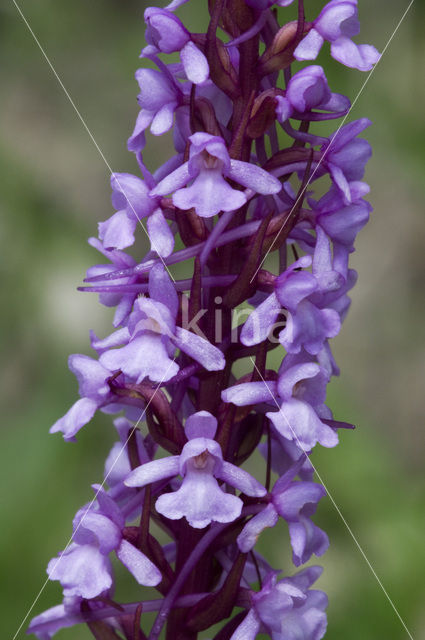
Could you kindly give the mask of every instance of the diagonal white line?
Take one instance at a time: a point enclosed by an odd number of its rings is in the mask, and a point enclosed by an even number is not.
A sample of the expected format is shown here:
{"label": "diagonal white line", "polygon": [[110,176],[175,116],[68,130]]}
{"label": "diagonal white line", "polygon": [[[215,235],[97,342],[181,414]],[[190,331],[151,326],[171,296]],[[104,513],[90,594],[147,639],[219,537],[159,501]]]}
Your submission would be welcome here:
{"label": "diagonal white line", "polygon": [[[12,1],[18,12],[41,52],[52,72],[62,89],[92,142],[111,174],[114,173],[108,161],[76,105],[57,72],[48,56],[19,6],[15,0]],[[175,283],[175,280],[162,257],[156,249],[154,243],[151,239],[141,219],[138,215],[132,203],[125,190],[116,177],[117,184],[125,196],[130,207],[135,216],[158,255],[170,277]]]}
{"label": "diagonal white line", "polygon": [[306,191],[313,178],[326,157],[332,145],[360,97],[378,65],[407,15],[415,0],[411,0],[407,8],[400,19],[382,51],[380,58],[367,76],[359,91],[353,101],[349,110],[343,119],[330,141],[329,145],[323,154],[303,189],[302,189],[293,206],[282,224],[280,229],[259,265],[256,271],[250,280],[251,284],[261,268],[276,242],[286,223],[299,203],[304,197]]}
{"label": "diagonal white line", "polygon": [[[175,357],[168,367],[164,374],[163,379],[159,382],[157,387],[145,407],[139,418],[131,430],[129,435],[126,441],[118,453],[113,463],[83,515],[75,530],[71,536],[50,573],[53,573],[60,562],[63,556],[71,544],[74,537],[104,486],[108,478],[123,452],[126,448],[133,434],[145,415],[148,408],[166,377],[170,368],[177,358]],[[15,640],[40,597],[51,578],[47,577],[38,593],[27,612],[15,634],[11,640]]]}
{"label": "diagonal white line", "polygon": [[[325,489],[330,500],[345,526],[365,561],[387,599],[410,639],[413,640],[413,637],[390,596],[385,588],[363,549],[341,511],[313,462],[309,457],[309,462],[314,470],[319,481]],[[296,434],[286,416],[283,412],[272,391],[256,365],[254,360],[251,356],[250,358],[255,369],[263,382],[274,401],[280,413],[293,435],[295,440],[301,451],[305,452],[304,448],[301,444]]]}

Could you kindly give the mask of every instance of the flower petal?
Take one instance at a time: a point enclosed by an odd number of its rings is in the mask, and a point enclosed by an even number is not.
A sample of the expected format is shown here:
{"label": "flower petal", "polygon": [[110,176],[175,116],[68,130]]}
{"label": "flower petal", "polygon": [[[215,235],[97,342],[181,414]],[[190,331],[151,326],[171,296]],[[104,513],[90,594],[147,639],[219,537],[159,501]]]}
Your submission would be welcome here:
{"label": "flower petal", "polygon": [[246,406],[263,402],[269,402],[273,401],[277,390],[275,381],[263,381],[259,382],[254,382],[244,383],[230,387],[222,392],[221,396],[223,401],[227,403],[231,403],[237,406]]}
{"label": "flower petal", "polygon": [[224,355],[219,349],[203,338],[191,332],[177,326],[175,335],[172,339],[173,343],[192,358],[201,364],[207,371],[218,371],[224,369],[226,362]]}
{"label": "flower petal", "polygon": [[216,472],[216,476],[224,481],[228,484],[238,489],[246,495],[254,497],[263,497],[268,491],[253,476],[239,467],[223,460],[223,462],[218,472]]}
{"label": "flower petal", "polygon": [[239,548],[242,553],[248,553],[256,544],[259,536],[265,528],[274,527],[278,521],[278,515],[273,505],[269,504],[266,508],[249,520],[237,538],[237,543]]}
{"label": "flower petal", "polygon": [[282,188],[282,185],[280,181],[265,170],[253,164],[237,160],[231,159],[230,164],[230,169],[228,173],[229,177],[246,187],[251,189],[256,192],[265,195],[276,194],[280,192]]}
{"label": "flower petal", "polygon": [[148,484],[178,475],[179,471],[179,456],[170,456],[163,458],[146,463],[133,470],[123,483],[129,487],[142,487]]}
{"label": "flower petal", "polygon": [[149,558],[129,542],[123,539],[119,547],[116,552],[116,555],[132,574],[139,584],[146,586],[156,586],[161,582],[162,576],[160,572],[154,564],[149,559]]}
{"label": "flower petal", "polygon": [[151,245],[151,250],[156,251],[159,256],[163,257],[167,257],[172,253],[174,246],[174,237],[160,208],[158,208],[147,218],[147,228]]}
{"label": "flower petal", "polygon": [[89,398],[81,398],[73,405],[65,415],[61,418],[50,428],[49,432],[54,433],[61,431],[65,440],[75,440],[75,434],[86,424],[92,419],[98,407],[98,402]]}
{"label": "flower petal", "polygon": [[183,48],[180,53],[180,55],[184,70],[189,81],[195,84],[199,84],[206,81],[209,75],[209,67],[207,59],[204,55],[192,41],[189,41]]}

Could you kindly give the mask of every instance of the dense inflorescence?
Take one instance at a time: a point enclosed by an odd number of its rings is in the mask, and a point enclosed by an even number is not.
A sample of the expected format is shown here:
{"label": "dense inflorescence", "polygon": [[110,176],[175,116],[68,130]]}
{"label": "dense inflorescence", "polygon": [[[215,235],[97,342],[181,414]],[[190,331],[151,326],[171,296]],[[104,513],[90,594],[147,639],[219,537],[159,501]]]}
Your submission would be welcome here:
{"label": "dense inflorescence", "polygon": [[[72,543],[48,564],[48,576],[63,586],[64,603],[34,618],[28,631],[45,640],[61,628],[85,622],[97,639],[156,640],[166,626],[166,640],[191,640],[214,625],[214,640],[252,640],[262,631],[275,640],[320,640],[326,631],[326,594],[311,588],[322,568],[303,564],[327,551],[328,537],[311,519],[326,490],[314,480],[310,455],[316,444],[333,448],[338,442],[338,431],[351,425],[337,421],[325,403],[327,383],[338,371],[328,341],[337,335],[350,304],[347,293],[356,282],[356,274],[348,265],[356,235],[367,222],[372,207],[364,199],[369,187],[361,180],[371,152],[368,142],[358,137],[371,122],[362,119],[345,124],[329,137],[310,130],[313,124],[345,117],[350,111],[350,99],[331,91],[323,67],[313,63],[327,40],[332,57],[344,65],[367,72],[380,58],[373,46],[355,44],[351,37],[358,35],[357,0],[331,0],[312,23],[306,20],[302,0],[294,8],[298,19],[279,26],[293,0],[209,0],[210,21],[206,33],[190,33],[174,12],[188,0],[175,0],[164,9],[150,7],[145,11],[146,43],[140,56],[150,64],[137,71],[140,111],[127,148],[136,155],[140,175],[112,174],[112,203],[117,212],[99,225],[98,237],[89,241],[109,262],[89,268],[84,289],[99,293],[101,304],[115,308],[114,333],[103,339],[91,332],[91,346],[98,356],[72,355],[68,363],[79,383],[80,399],[50,428],[71,442],[97,411],[115,415],[116,441],[106,460],[104,483],[94,486],[94,499],[79,510],[73,522]],[[295,574],[283,579],[255,547],[264,529],[274,527],[281,519],[287,524]],[[141,586],[157,589],[156,599],[135,585],[133,603],[115,602],[112,552]],[[152,174],[143,161],[148,129],[153,137],[172,132],[173,155]],[[124,250],[148,237],[151,249],[142,259]],[[150,632],[146,629],[146,613],[158,611]],[[258,462],[247,470],[254,452]]]}

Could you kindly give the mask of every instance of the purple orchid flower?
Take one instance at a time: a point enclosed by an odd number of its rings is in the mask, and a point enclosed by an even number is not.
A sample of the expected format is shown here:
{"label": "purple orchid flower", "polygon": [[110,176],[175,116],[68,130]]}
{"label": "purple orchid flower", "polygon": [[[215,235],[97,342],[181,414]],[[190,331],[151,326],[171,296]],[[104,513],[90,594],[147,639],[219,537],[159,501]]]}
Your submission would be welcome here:
{"label": "purple orchid flower", "polygon": [[370,120],[364,118],[345,125],[337,132],[329,137],[330,142],[323,145],[322,152],[326,154],[326,162],[333,181],[340,191],[344,199],[344,204],[349,204],[358,199],[367,191],[360,181],[364,174],[366,164],[371,156],[371,148],[369,143],[363,139],[356,139],[357,135],[371,124]]}
{"label": "purple orchid flower", "polygon": [[222,401],[240,406],[246,406],[263,402],[273,403],[274,408],[278,402],[279,411],[266,413],[273,426],[280,435],[288,440],[293,441],[305,452],[310,451],[318,441],[324,447],[334,447],[338,442],[338,437],[334,429],[320,419],[330,419],[332,414],[323,403],[327,379],[327,375],[317,363],[306,361],[307,355],[301,353],[301,360],[297,363],[285,363],[280,369],[278,382],[268,381],[243,383],[229,388],[222,392]]}
{"label": "purple orchid flower", "polygon": [[86,424],[90,421],[99,408],[115,400],[107,381],[113,374],[101,364],[95,360],[87,356],[79,354],[74,354],[69,357],[68,363],[70,369],[77,378],[79,385],[79,392],[81,397],[69,410],[63,417],[56,421],[54,425],[50,428],[50,433],[62,432],[65,440],[75,440],[76,433]]}
{"label": "purple orchid flower", "polygon": [[303,347],[312,355],[316,355],[322,348],[325,340],[338,334],[340,327],[340,318],[335,310],[317,307],[309,298],[318,290],[319,285],[314,275],[306,271],[298,271],[298,269],[310,266],[312,259],[308,256],[304,256],[297,261],[275,280],[275,291],[253,311],[244,325],[241,334],[241,342],[247,346],[258,344],[266,339],[274,327],[281,309],[287,309],[286,326],[280,331],[279,341],[289,353],[299,353]]}
{"label": "purple orchid flower", "polygon": [[138,383],[146,377],[155,382],[161,382],[169,380],[176,375],[180,368],[173,358],[176,347],[204,366],[207,371],[216,371],[224,368],[225,360],[221,351],[202,337],[176,325],[176,317],[178,305],[178,297],[171,280],[161,263],[157,263],[151,270],[149,280],[149,298],[142,297],[137,299],[128,322],[128,333],[120,332],[117,337],[121,344],[128,343],[120,348],[104,351],[100,357],[99,362],[113,371],[121,370],[128,377]]}
{"label": "purple orchid flower", "polygon": [[152,134],[156,136],[162,135],[171,129],[175,112],[182,100],[182,88],[174,82],[169,74],[153,69],[138,69],[135,75],[141,91],[138,97],[138,102],[141,107],[134,130],[128,141],[128,150],[139,153],[145,146],[146,142],[144,131],[149,127]]}
{"label": "purple orchid flower", "polygon": [[179,456],[172,456],[153,461],[137,468],[130,474],[125,483],[128,487],[142,487],[162,479],[171,478],[179,474],[184,478],[179,490],[163,494],[156,501],[156,510],[164,516],[173,520],[185,517],[193,528],[204,528],[213,521],[225,523],[234,521],[240,516],[243,504],[241,499],[225,491],[218,484],[219,479],[249,496],[260,497],[266,495],[266,489],[247,472],[224,460],[220,446],[214,439],[217,427],[217,421],[209,412],[199,411],[186,420],[185,430],[188,440]]}
{"label": "purple orchid flower", "polygon": [[144,18],[147,25],[146,34],[146,40],[149,45],[142,50],[142,56],[149,56],[160,52],[170,54],[168,53],[179,52],[184,71],[189,81],[195,84],[200,84],[206,81],[209,75],[209,67],[208,62],[204,55],[200,50],[193,42],[190,34],[179,19],[168,10],[150,7],[145,10]]}
{"label": "purple orchid flower", "polygon": [[113,583],[111,563],[108,556],[113,551],[141,585],[155,586],[162,580],[161,574],[152,562],[139,550],[122,537],[122,533],[125,523],[122,513],[115,503],[106,493],[97,492],[98,509],[83,507],[77,514],[74,520],[73,543],[57,558],[53,558],[49,563],[47,570],[50,580],[60,580],[65,596],[77,596],[90,599],[110,590]]}
{"label": "purple orchid flower", "polygon": [[[259,167],[249,163],[231,159],[223,139],[206,133],[196,133],[189,137],[191,144],[189,161],[163,179],[151,192],[150,196],[165,195],[173,192],[172,200],[175,206],[184,210],[194,208],[199,216],[208,218],[216,215],[221,211],[231,211],[239,209],[247,202],[247,196],[242,192],[231,187],[224,178],[229,178],[255,192],[265,195],[277,194],[281,189],[281,182]],[[192,180],[191,186],[182,188]]]}
{"label": "purple orchid flower", "polygon": [[311,481],[293,481],[293,477],[298,473],[305,461],[304,455],[275,483],[270,495],[271,501],[265,509],[249,520],[238,537],[237,541],[239,548],[243,553],[247,553],[254,547],[259,536],[265,528],[274,527],[281,516],[288,524],[293,555],[293,562],[295,566],[306,563],[310,558],[312,554],[319,556],[323,555],[329,546],[329,540],[326,534],[312,522],[311,516],[315,513],[318,501],[327,494],[323,487]]}
{"label": "purple orchid flower", "polygon": [[251,607],[248,614],[229,640],[254,640],[260,631],[268,633],[273,640],[321,640],[325,633],[327,625],[324,611],[328,603],[327,597],[323,592],[309,589],[322,573],[321,567],[311,566],[290,577],[277,581],[277,572],[271,573],[259,593],[251,592]]}
{"label": "purple orchid flower", "polygon": [[322,67],[317,65],[312,65],[297,72],[290,80],[287,87],[285,97],[277,96],[278,105],[276,111],[279,121],[284,122],[293,115],[296,117],[297,113],[302,114],[317,109],[344,114],[350,107],[350,101],[344,96],[330,91],[324,71]]}
{"label": "purple orchid flower", "polygon": [[380,55],[376,48],[370,45],[357,45],[350,39],[359,33],[360,29],[358,18],[357,0],[331,0],[322,10],[317,18],[313,23],[313,27],[295,49],[294,55],[297,60],[312,60],[316,59],[325,40],[331,42],[331,53],[332,57],[346,66],[355,68],[361,71],[370,71],[379,60]]}
{"label": "purple orchid flower", "polygon": [[111,178],[112,194],[112,203],[118,211],[106,221],[99,224],[99,238],[102,242],[105,249],[123,249],[134,244],[134,234],[137,225],[143,218],[147,218],[147,229],[151,244],[151,250],[156,252],[160,257],[166,257],[172,253],[174,246],[174,237],[158,204],[157,200],[149,197],[149,189],[145,182],[134,175],[123,173],[114,173]]}

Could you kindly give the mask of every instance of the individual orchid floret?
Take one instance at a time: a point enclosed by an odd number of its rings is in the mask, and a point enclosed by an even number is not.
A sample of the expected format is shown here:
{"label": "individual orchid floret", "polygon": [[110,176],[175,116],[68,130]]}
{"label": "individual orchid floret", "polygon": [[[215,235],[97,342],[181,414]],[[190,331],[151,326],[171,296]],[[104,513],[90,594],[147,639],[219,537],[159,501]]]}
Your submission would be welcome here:
{"label": "individual orchid floret", "polygon": [[150,7],[145,10],[144,16],[147,27],[145,37],[149,45],[142,50],[142,56],[149,56],[158,53],[168,53],[179,52],[184,71],[189,81],[195,84],[199,84],[204,82],[208,79],[209,73],[209,66],[207,60],[204,55],[193,42],[190,34],[179,19],[174,14],[167,10],[154,7]]}
{"label": "individual orchid floret", "polygon": [[111,391],[107,381],[112,375],[111,371],[95,360],[87,356],[79,354],[70,355],[68,362],[69,368],[77,378],[79,385],[79,392],[81,397],[62,418],[56,421],[54,425],[50,428],[50,433],[62,432],[65,440],[75,440],[76,433],[86,424],[91,420],[98,409],[107,404],[114,401],[114,397]]}
{"label": "individual orchid floret", "polygon": [[319,308],[309,299],[319,287],[317,280],[313,274],[303,269],[311,265],[311,257],[304,256],[295,262],[282,274],[275,281],[275,292],[263,301],[250,315],[243,327],[241,333],[241,342],[248,347],[266,340],[274,326],[282,309],[287,309],[286,326],[279,332],[279,341],[289,353],[299,353],[303,347],[312,355],[317,354],[322,348],[325,340],[338,334],[340,327],[340,319],[337,313],[333,309]]}
{"label": "individual orchid floret", "polygon": [[340,317],[334,309],[326,308],[320,308],[309,299],[317,289],[318,285],[316,278],[308,272],[288,270],[277,279],[276,294],[281,305],[288,311],[285,328],[279,333],[279,340],[288,353],[298,353],[304,348],[309,354],[316,355],[322,350],[325,340],[336,336],[339,332],[341,324]]}
{"label": "individual orchid floret", "polygon": [[298,45],[294,52],[294,57],[299,61],[316,59],[325,40],[331,42],[331,53],[332,57],[346,66],[363,71],[369,71],[379,61],[380,55],[376,48],[370,45],[356,45],[351,38],[359,34],[360,28],[358,17],[357,0],[331,0],[322,10],[318,17],[313,23],[313,27]]}
{"label": "individual orchid floret", "polygon": [[360,190],[360,196],[368,192],[359,182],[363,177],[365,170],[365,166],[371,156],[372,152],[370,144],[365,139],[356,139],[357,135],[371,124],[370,120],[363,118],[343,126],[340,130],[329,137],[329,142],[325,143],[322,148],[328,170],[334,183],[340,191],[346,205],[358,199]]}
{"label": "individual orchid floret", "polygon": [[176,317],[178,309],[178,298],[171,279],[161,263],[157,263],[151,270],[149,277],[149,292],[150,298],[140,297],[136,301],[128,323],[128,334],[120,333],[120,337],[126,345],[118,349],[106,350],[100,357],[100,363],[114,371],[120,370],[136,382],[140,382],[146,377],[155,382],[162,382],[171,379],[179,370],[179,366],[173,357],[176,347],[198,362],[208,371],[215,371],[223,369],[225,365],[225,359],[222,352],[203,337],[176,325]]}
{"label": "individual orchid floret", "polygon": [[90,599],[110,590],[113,584],[112,571],[109,554],[113,551],[141,585],[155,586],[162,580],[161,573],[145,555],[123,537],[122,533],[125,523],[123,515],[113,500],[105,493],[101,491],[97,495],[98,509],[82,508],[77,514],[74,520],[73,543],[57,558],[53,558],[49,563],[47,570],[50,580],[60,580],[65,596],[77,596]]}
{"label": "individual orchid floret", "polygon": [[174,237],[156,200],[149,197],[149,189],[144,181],[134,175],[123,173],[114,173],[111,178],[112,194],[112,203],[118,211],[110,218],[104,222],[99,223],[99,238],[106,250],[116,249],[120,250],[130,246],[134,243],[134,234],[137,225],[143,218],[147,218],[147,230],[151,243],[151,249],[162,257],[169,256],[174,247]]}
{"label": "individual orchid floret", "polygon": [[265,509],[249,520],[238,537],[237,542],[240,550],[245,554],[254,547],[261,532],[266,528],[275,526],[280,515],[288,523],[293,556],[293,561],[296,566],[303,564],[309,560],[312,554],[319,556],[323,555],[329,546],[328,536],[311,521],[310,516],[314,514],[319,501],[326,493],[323,487],[311,481],[293,481],[294,476],[298,473],[305,461],[305,456],[301,456],[299,460],[276,482],[270,495],[271,500]]}
{"label": "individual orchid floret", "polygon": [[276,431],[283,437],[296,443],[301,450],[307,452],[311,450],[318,442],[326,447],[334,447],[338,442],[338,437],[334,429],[321,420],[329,419],[333,416],[323,403],[323,394],[327,377],[325,373],[317,363],[306,361],[304,356],[300,361],[287,368],[283,366],[280,371],[278,381],[267,381],[243,383],[229,388],[222,392],[222,401],[240,406],[247,406],[264,402],[279,407],[279,411],[266,413]]}
{"label": "individual orchid floret", "polygon": [[322,568],[317,566],[311,566],[295,574],[294,576],[277,581],[277,572],[270,573],[260,592],[251,592],[251,607],[248,614],[232,635],[230,640],[255,640],[258,633],[263,632],[268,633],[272,640],[322,640],[326,631],[327,623],[325,611],[328,601],[326,594],[320,591],[308,589],[322,573]]}
{"label": "individual orchid floret", "polygon": [[184,446],[180,455],[152,461],[135,469],[124,483],[131,487],[141,487],[156,481],[181,475],[183,480],[179,490],[163,494],[156,501],[156,510],[164,516],[173,520],[185,517],[192,527],[202,529],[212,522],[232,522],[240,516],[243,504],[241,499],[225,491],[217,482],[221,480],[245,494],[254,497],[263,497],[267,490],[247,472],[224,460],[220,446],[214,439],[217,427],[217,421],[209,412],[199,411],[186,420],[185,430],[188,441]]}
{"label": "individual orchid floret", "polygon": [[276,111],[279,121],[283,122],[294,115],[310,112],[314,109],[318,109],[342,114],[348,110],[350,106],[350,101],[344,96],[330,91],[324,71],[322,67],[317,65],[311,65],[297,72],[290,80],[287,87],[285,97],[281,96],[276,97],[278,104]]}
{"label": "individual orchid floret", "polygon": [[135,152],[141,151],[146,143],[144,131],[149,127],[152,134],[158,136],[163,134],[171,129],[175,111],[181,103],[182,97],[182,91],[171,76],[162,71],[142,68],[136,71],[136,79],[139,84],[141,91],[138,96],[138,100],[141,110],[137,118],[134,130],[128,141],[128,150]]}
{"label": "individual orchid floret", "polygon": [[[281,189],[281,183],[267,172],[254,164],[231,159],[223,138],[200,132],[192,135],[189,139],[191,144],[190,148],[189,161],[163,179],[151,192],[151,196],[164,195],[173,193],[172,200],[175,206],[184,210],[194,208],[197,214],[202,217],[213,217],[221,211],[234,211],[243,206],[247,201],[247,197],[245,193],[231,187],[226,178],[230,179],[257,193],[269,195],[278,193]],[[191,182],[190,186],[184,186]]]}

